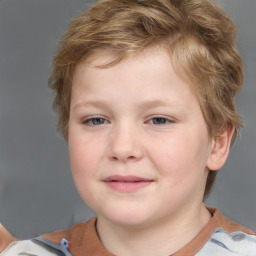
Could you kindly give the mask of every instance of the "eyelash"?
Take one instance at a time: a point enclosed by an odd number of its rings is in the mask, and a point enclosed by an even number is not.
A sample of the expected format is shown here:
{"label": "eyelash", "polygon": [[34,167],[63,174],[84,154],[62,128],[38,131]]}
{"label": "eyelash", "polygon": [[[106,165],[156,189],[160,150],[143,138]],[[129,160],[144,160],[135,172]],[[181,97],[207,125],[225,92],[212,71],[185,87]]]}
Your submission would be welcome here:
{"label": "eyelash", "polygon": [[[160,126],[162,125],[166,125],[170,123],[175,123],[175,121],[173,119],[164,117],[162,116],[156,116],[151,118],[145,122],[154,125]],[[93,117],[86,119],[81,122],[84,124],[90,126],[98,126],[106,124],[106,121],[108,124],[108,122],[105,118],[101,117]],[[160,122],[158,123],[154,122],[156,121]],[[97,124],[96,122],[97,120]]]}

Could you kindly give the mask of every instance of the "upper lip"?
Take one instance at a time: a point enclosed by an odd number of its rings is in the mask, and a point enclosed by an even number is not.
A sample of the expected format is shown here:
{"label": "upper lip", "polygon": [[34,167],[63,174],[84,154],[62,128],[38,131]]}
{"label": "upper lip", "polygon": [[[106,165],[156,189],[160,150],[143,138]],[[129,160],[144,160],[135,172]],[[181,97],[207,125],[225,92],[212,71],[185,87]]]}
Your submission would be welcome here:
{"label": "upper lip", "polygon": [[104,179],[104,182],[112,182],[110,181],[115,182],[113,181],[120,182],[149,182],[154,180],[152,179],[150,179],[136,176],[130,175],[126,176],[118,175],[111,175]]}

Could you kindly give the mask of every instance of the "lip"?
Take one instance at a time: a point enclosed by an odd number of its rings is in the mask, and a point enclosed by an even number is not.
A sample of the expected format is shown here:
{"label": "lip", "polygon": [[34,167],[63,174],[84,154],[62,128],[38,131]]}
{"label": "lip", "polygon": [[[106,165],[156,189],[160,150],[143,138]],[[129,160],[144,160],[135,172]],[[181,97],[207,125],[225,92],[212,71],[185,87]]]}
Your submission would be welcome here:
{"label": "lip", "polygon": [[154,180],[136,176],[128,175],[130,176],[113,175],[111,176],[109,176],[103,180],[107,186],[114,190],[121,192],[128,193],[135,192],[150,185]]}

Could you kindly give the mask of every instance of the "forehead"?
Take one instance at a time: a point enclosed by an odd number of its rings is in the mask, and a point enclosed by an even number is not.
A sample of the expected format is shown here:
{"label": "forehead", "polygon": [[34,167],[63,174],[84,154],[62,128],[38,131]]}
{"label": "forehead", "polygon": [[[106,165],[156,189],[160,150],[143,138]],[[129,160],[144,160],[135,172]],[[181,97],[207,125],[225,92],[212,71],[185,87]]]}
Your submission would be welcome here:
{"label": "forehead", "polygon": [[[77,84],[79,79],[87,80],[87,85],[90,85],[89,79],[92,85],[99,81],[102,77],[102,80],[112,77],[115,83],[117,79],[121,79],[120,84],[127,82],[132,82],[132,79],[142,78],[142,73],[153,80],[157,76],[163,78],[169,75],[175,76],[176,82],[183,83],[189,86],[195,96],[197,97],[197,93],[195,87],[187,77],[183,71],[181,66],[173,63],[171,51],[166,46],[162,45],[160,46],[156,45],[156,46],[147,47],[142,51],[136,54],[132,54],[132,55],[120,60],[120,55],[112,51],[99,50],[89,56],[77,65],[74,71],[72,85]],[[105,89],[103,85],[101,89]]]}
{"label": "forehead", "polygon": [[[133,66],[137,66],[137,67],[145,65],[148,67],[150,66],[156,72],[161,70],[162,72],[166,74],[174,72],[183,80],[187,83],[188,82],[182,74],[181,70],[175,70],[175,65],[173,65],[172,60],[171,52],[166,46],[160,45],[147,47],[138,53],[132,53],[124,58],[124,54],[115,52],[116,51],[99,49],[88,56],[76,65],[73,75],[73,81],[78,77],[81,72],[87,74],[92,72],[105,74],[113,72],[113,70],[120,70],[127,71]],[[149,76],[153,74],[148,73]],[[171,69],[168,68],[171,66]],[[166,67],[165,69],[162,67]]]}
{"label": "forehead", "polygon": [[114,54],[108,54],[104,53],[96,54],[78,64],[74,72],[72,93],[76,100],[89,99],[97,97],[98,100],[112,99],[113,101],[118,98],[123,98],[123,100],[130,98],[136,99],[136,103],[143,100],[149,102],[156,101],[165,103],[172,101],[172,104],[188,106],[190,104],[198,103],[196,98],[195,98],[190,86],[176,72],[173,67],[170,54],[166,49],[158,47],[149,48],[138,54],[127,58],[114,65],[105,66],[117,58]]}
{"label": "forehead", "polygon": [[[106,69],[108,72],[108,68],[110,68],[128,62],[132,62],[135,64],[139,62],[142,62],[150,64],[151,61],[152,65],[159,56],[165,57],[161,59],[167,64],[167,67],[171,62],[172,67],[177,75],[185,82],[191,86],[192,90],[196,90],[196,88],[191,81],[191,80],[187,75],[185,71],[185,67],[183,67],[177,58],[173,59],[172,56],[172,51],[169,45],[165,43],[160,43],[156,45],[151,45],[144,48],[144,49],[137,52],[131,51],[129,54],[129,51],[119,53],[119,52],[112,48],[108,49],[100,49],[102,48],[97,49],[93,52],[81,60],[75,67],[73,75],[73,80],[79,68],[81,70],[82,67],[88,70],[97,69]],[[168,72],[168,70],[165,71]]]}
{"label": "forehead", "polygon": [[80,62],[75,68],[73,76],[73,86],[80,81],[78,80],[85,79],[94,81],[98,81],[102,78],[109,78],[113,77],[115,79],[120,78],[124,84],[127,80],[128,81],[136,80],[141,77],[143,73],[148,77],[154,78],[156,76],[163,78],[169,75],[175,75],[175,79],[181,79],[174,69],[172,62],[171,56],[167,49],[163,47],[158,47],[156,46],[154,47],[147,48],[137,54],[133,54],[121,60],[119,55],[114,52],[101,51],[94,53],[87,58]]}

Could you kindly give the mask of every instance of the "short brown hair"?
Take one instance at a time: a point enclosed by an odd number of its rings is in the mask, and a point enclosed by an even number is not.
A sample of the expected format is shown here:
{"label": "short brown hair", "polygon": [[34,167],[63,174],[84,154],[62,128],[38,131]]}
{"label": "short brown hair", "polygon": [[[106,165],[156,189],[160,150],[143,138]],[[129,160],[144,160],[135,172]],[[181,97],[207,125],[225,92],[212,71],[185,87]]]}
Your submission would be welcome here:
{"label": "short brown hair", "polygon": [[[114,65],[125,58],[138,53],[147,47],[158,45],[163,46],[169,50],[176,70],[187,79],[193,87],[198,98],[211,137],[218,136],[227,128],[234,128],[235,132],[233,138],[235,140],[243,123],[236,111],[234,97],[243,85],[243,67],[241,58],[235,44],[236,26],[223,10],[213,1],[201,0],[103,0],[94,5],[87,11],[74,18],[60,42],[59,50],[53,61],[52,73],[49,79],[49,85],[55,92],[55,97],[53,105],[57,112],[59,117],[58,127],[66,139],[68,138],[68,128],[72,78],[74,69],[78,63],[92,55],[102,51],[113,53],[117,56],[114,62],[108,64]],[[215,180],[216,172],[210,170],[205,191],[205,196],[209,194]]]}

